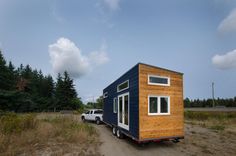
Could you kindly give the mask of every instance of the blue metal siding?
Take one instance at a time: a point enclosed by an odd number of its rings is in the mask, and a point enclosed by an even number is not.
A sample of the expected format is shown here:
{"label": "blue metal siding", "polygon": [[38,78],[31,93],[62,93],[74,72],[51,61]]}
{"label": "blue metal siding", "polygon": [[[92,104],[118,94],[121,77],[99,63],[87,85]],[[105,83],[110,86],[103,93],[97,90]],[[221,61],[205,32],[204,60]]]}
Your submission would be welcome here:
{"label": "blue metal siding", "polygon": [[[103,93],[107,92],[108,93],[108,97],[104,99],[104,107],[103,120],[107,123],[113,125],[117,125],[118,127],[117,118],[117,113],[113,113],[113,100],[116,96],[116,98],[121,94],[129,92],[129,131],[124,130],[131,135],[136,138],[139,138],[138,131],[139,133],[139,124],[138,126],[139,120],[139,111],[138,113],[139,108],[139,104],[138,83],[139,85],[138,78],[139,66],[138,64],[135,66],[110,85],[106,88],[103,91]],[[122,83],[127,80],[129,80],[129,88],[120,92],[117,92],[117,85],[121,84]]]}

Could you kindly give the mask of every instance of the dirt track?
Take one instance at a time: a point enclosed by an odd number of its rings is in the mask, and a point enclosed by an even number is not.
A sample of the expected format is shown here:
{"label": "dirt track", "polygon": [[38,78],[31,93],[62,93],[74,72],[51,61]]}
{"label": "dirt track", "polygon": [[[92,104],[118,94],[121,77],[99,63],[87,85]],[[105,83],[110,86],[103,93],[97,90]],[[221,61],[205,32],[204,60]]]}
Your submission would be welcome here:
{"label": "dirt track", "polygon": [[94,125],[98,130],[100,134],[100,140],[102,143],[100,147],[100,151],[102,155],[109,156],[151,156],[157,155],[159,156],[163,155],[164,156],[192,155],[220,155],[218,156],[226,155],[230,156],[232,155],[236,155],[236,138],[235,134],[229,134],[225,132],[217,132],[209,129],[194,125],[190,125],[186,124],[185,127],[185,139],[180,142],[176,144],[171,142],[157,143],[151,143],[142,147],[137,145],[135,142],[128,138],[122,139],[118,139],[112,134],[111,130],[108,126],[104,125]]}

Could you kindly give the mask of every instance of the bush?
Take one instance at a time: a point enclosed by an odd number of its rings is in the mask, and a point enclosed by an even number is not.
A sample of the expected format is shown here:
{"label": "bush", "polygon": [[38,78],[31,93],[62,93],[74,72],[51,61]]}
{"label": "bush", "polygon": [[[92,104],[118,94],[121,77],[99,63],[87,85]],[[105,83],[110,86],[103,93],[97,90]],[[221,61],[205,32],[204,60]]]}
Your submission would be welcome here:
{"label": "bush", "polygon": [[34,114],[26,114],[18,115],[14,113],[8,113],[0,117],[0,131],[5,134],[9,134],[15,132],[19,133],[23,131],[28,129],[32,129],[36,128],[38,122]]}

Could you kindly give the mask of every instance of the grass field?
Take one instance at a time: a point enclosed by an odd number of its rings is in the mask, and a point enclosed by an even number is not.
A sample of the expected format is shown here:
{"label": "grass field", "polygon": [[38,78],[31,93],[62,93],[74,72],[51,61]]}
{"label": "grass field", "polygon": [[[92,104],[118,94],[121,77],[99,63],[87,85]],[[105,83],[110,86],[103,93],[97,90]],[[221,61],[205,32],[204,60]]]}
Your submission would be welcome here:
{"label": "grass field", "polygon": [[[107,126],[101,125],[97,126],[90,123],[83,123],[79,120],[80,115],[72,115],[55,113],[23,114],[8,113],[0,115],[0,155],[8,156],[21,155],[48,155],[52,156],[69,155],[101,155],[101,146],[106,151],[110,149],[112,153],[114,149],[110,148],[108,149],[105,145],[118,148],[116,150],[121,152],[115,153],[118,155],[123,152],[123,156],[129,153],[131,155],[142,155],[136,144],[128,143],[127,145],[127,140],[120,140],[113,136],[111,130],[105,132]],[[152,145],[143,149],[143,155],[154,155],[164,148],[171,155],[236,155],[236,112],[207,112],[185,111],[185,139],[179,143],[174,145],[170,144],[172,143]]]}
{"label": "grass field", "polygon": [[236,134],[236,112],[219,112],[211,111],[209,112],[205,111],[201,112],[197,111],[185,111],[184,115],[185,117],[185,121],[186,123],[199,125],[203,127],[209,128],[215,130],[224,131],[222,130],[227,130],[231,132]]}
{"label": "grass field", "polygon": [[98,138],[98,134],[95,128],[88,124],[78,122],[78,116],[71,115],[49,114],[44,113],[42,114],[20,114],[9,113],[0,116],[0,155],[8,156],[17,155],[63,155],[67,153],[71,153],[71,155],[98,155],[98,151],[97,153],[99,143]]}

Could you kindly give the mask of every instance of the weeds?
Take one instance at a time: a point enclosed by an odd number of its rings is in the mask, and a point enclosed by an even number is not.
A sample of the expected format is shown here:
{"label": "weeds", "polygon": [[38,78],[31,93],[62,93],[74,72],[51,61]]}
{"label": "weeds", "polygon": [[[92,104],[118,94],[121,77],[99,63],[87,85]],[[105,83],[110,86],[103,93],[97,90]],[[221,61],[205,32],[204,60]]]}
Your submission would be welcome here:
{"label": "weeds", "polygon": [[225,128],[225,126],[221,125],[213,125],[215,126],[211,126],[210,129],[214,130],[223,131]]}
{"label": "weeds", "polygon": [[236,121],[236,112],[205,112],[189,111],[185,111],[184,115],[187,120],[186,122],[195,125],[199,125],[203,127],[209,128],[210,129],[218,131],[224,131],[227,126],[235,123]]}
{"label": "weeds", "polygon": [[231,119],[236,118],[236,112],[205,112],[189,111],[185,111],[184,114],[185,118],[188,119],[200,120],[202,121],[210,119],[215,119],[220,120]]}
{"label": "weeds", "polygon": [[0,117],[0,129],[1,133],[6,134],[15,133],[19,133],[25,130],[37,128],[35,127],[38,125],[38,121],[36,119],[34,114],[17,115],[14,113],[8,113]]}
{"label": "weeds", "polygon": [[204,120],[213,119],[222,120],[227,119],[231,119],[236,118],[236,112],[199,112],[189,111],[185,111],[184,113],[184,117],[188,119],[192,119],[204,121]]}
{"label": "weeds", "polygon": [[63,155],[67,153],[72,153],[73,155],[77,155],[82,152],[85,156],[87,151],[83,151],[84,148],[89,148],[88,152],[97,152],[96,148],[98,144],[97,135],[96,129],[90,125],[81,123],[76,120],[75,116],[52,114],[45,114],[45,117],[40,118],[36,117],[43,114],[22,114],[8,113],[0,116],[0,155],[46,155],[59,154]]}

